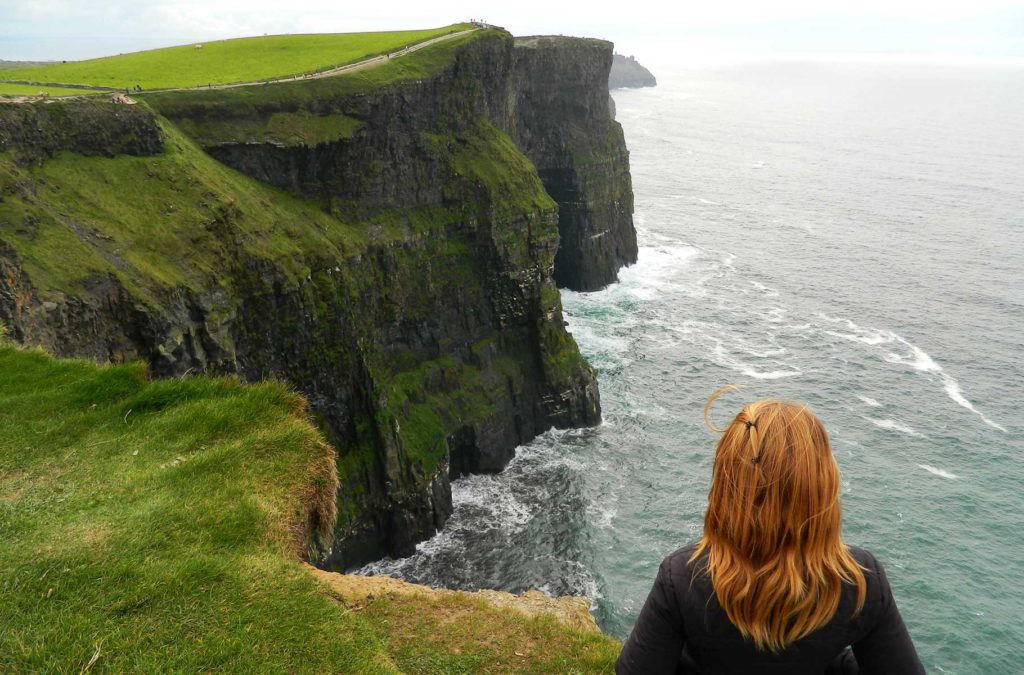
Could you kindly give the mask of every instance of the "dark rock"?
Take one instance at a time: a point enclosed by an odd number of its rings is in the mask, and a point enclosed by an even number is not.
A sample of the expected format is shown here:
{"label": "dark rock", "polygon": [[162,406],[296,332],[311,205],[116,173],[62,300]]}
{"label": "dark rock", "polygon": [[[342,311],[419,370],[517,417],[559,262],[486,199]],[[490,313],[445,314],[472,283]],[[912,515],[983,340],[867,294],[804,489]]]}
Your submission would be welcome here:
{"label": "dark rock", "polygon": [[657,83],[655,76],[632,56],[625,56],[618,54],[614,54],[608,81],[608,89],[654,87]]}
{"label": "dark rock", "polygon": [[0,152],[13,150],[22,164],[38,163],[60,151],[69,151],[84,155],[101,155],[111,157],[118,154],[152,156],[163,151],[163,136],[152,114],[140,106],[125,106],[97,100],[77,100],[73,101],[51,101],[33,104],[0,104]]}
{"label": "dark rock", "polygon": [[621,126],[611,118],[606,87],[613,46],[607,41],[557,37],[516,38],[514,90],[518,92],[512,137],[533,162],[549,194],[559,205],[559,248],[555,264],[555,283],[577,291],[595,291],[615,281],[620,267],[636,262],[638,253],[635,228],[632,221],[633,197],[627,152]]}

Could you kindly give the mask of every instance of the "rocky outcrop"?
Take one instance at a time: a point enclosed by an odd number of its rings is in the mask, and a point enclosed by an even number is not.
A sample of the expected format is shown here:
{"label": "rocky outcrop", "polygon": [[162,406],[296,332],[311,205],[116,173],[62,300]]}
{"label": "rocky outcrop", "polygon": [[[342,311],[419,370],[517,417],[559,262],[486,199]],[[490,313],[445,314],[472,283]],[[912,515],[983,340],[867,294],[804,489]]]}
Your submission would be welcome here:
{"label": "rocky outcrop", "polygon": [[153,116],[148,111],[132,106],[114,106],[104,101],[83,100],[73,102],[55,101],[34,105],[6,104],[0,119],[0,153],[12,150],[20,164],[39,163],[61,151],[68,151],[88,156],[99,155],[110,157],[120,154],[139,156],[151,156],[163,151],[163,136]]}
{"label": "rocky outcrop", "polygon": [[[417,52],[418,61],[382,65],[373,80],[343,77],[235,90],[152,94],[144,102],[170,120],[158,120],[142,106],[117,108],[164,132],[162,155],[80,161],[64,154],[35,166],[0,164],[0,319],[19,342],[41,345],[58,355],[113,361],[143,359],[157,376],[176,376],[199,371],[286,380],[308,397],[314,415],[338,451],[338,519],[332,548],[310,553],[316,564],[341,570],[384,555],[405,555],[444,524],[451,511],[450,480],[464,473],[501,470],[519,445],[547,428],[596,424],[601,416],[595,375],[565,330],[554,277],[563,258],[568,279],[583,289],[611,282],[618,265],[635,258],[627,159],[620,128],[608,117],[604,87],[611,46],[597,40],[514,46],[507,33],[488,31]],[[208,154],[261,183],[231,173],[195,147],[197,141]],[[0,107],[0,129],[18,116]],[[118,139],[105,155],[124,152]]]}
{"label": "rocky outcrop", "polygon": [[515,65],[513,90],[517,92],[511,135],[536,167],[549,194],[558,202],[560,244],[554,269],[557,285],[580,291],[597,290],[615,281],[620,267],[636,262],[638,250],[635,229],[632,222],[633,198],[627,151],[621,127],[613,118],[605,85],[611,60],[612,44],[604,41],[556,37],[516,38],[514,55]]}
{"label": "rocky outcrop", "polygon": [[654,75],[637,61],[634,56],[626,56],[618,54],[614,54],[608,81],[608,89],[653,87],[657,85],[657,81]]}

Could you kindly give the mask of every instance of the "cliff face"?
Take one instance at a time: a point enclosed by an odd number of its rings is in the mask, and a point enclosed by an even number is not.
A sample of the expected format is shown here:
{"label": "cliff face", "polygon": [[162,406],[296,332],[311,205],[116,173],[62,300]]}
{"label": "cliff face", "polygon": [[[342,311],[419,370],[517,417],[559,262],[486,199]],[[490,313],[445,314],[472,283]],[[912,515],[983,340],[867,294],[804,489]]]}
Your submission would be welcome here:
{"label": "cliff face", "polygon": [[626,56],[618,54],[614,54],[608,81],[608,89],[653,87],[657,85],[656,77],[632,56]]}
{"label": "cliff face", "polygon": [[[608,121],[603,87],[611,46],[584,45],[592,60],[572,66],[599,90],[570,111],[568,97],[527,81],[532,69],[506,34],[491,31],[420,52],[420,60],[383,66],[367,75],[222,91],[153,94],[145,101],[162,115],[106,104],[87,114],[106,115],[115,137],[160,141],[108,146],[117,157],[81,157],[81,148],[50,157],[60,147],[27,150],[0,136],[0,319],[17,340],[63,354],[112,361],[142,358],[156,375],[173,376],[198,371],[237,374],[245,379],[282,378],[303,392],[338,452],[338,519],[332,549],[310,552],[314,562],[341,569],[384,555],[403,555],[445,523],[451,509],[449,480],[466,472],[501,470],[518,446],[548,428],[595,424],[600,416],[596,379],[565,329],[552,272],[567,243],[580,249],[569,257],[582,267],[590,256],[613,280],[616,255],[587,242],[608,236],[565,236],[566,223],[594,229],[595,214],[628,213],[628,170],[620,129]],[[44,105],[0,108],[0,134],[27,115],[48,115]],[[558,157],[558,143],[592,148],[592,164]],[[544,184],[509,135],[536,161],[549,161]],[[586,146],[582,129],[593,122],[605,136],[598,145]],[[212,161],[194,142],[215,158],[261,182],[247,179]],[[128,118],[154,135],[117,128]]]}
{"label": "cliff face", "polygon": [[555,281],[561,286],[580,291],[597,290],[616,280],[619,268],[637,261],[636,233],[632,222],[633,198],[626,147],[621,126],[613,119],[606,87],[613,45],[604,41],[554,37],[530,37],[515,40],[513,89],[518,93],[510,133],[535,166],[549,194],[558,202],[560,244],[555,265]]}

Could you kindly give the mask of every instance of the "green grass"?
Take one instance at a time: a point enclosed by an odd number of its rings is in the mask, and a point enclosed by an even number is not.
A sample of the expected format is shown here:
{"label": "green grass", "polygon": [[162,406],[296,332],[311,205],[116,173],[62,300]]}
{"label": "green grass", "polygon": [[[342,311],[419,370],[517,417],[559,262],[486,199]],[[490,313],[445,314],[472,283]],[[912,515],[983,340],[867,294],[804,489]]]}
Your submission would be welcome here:
{"label": "green grass", "polygon": [[60,84],[85,84],[118,88],[134,88],[137,84],[146,89],[205,86],[211,84],[258,81],[313,72],[359,61],[365,58],[397,50],[405,46],[468,28],[469,24],[456,24],[437,29],[389,32],[263,36],[203,43],[200,49],[193,44],[82,61],[0,71],[0,79]]}
{"label": "green grass", "polygon": [[199,124],[189,120],[183,120],[180,125],[185,132],[204,146],[223,144],[273,143],[288,147],[302,145],[311,147],[318,144],[351,138],[363,123],[353,118],[340,114],[314,115],[305,111],[272,113],[268,119],[215,119]]}
{"label": "green grass", "polygon": [[193,117],[205,120],[226,118],[239,119],[251,117],[255,111],[263,108],[294,109],[312,105],[322,107],[325,101],[363,94],[397,83],[418,80],[426,80],[436,76],[453,63],[458,50],[473,41],[485,38],[507,39],[507,35],[495,29],[486,29],[459,36],[375,66],[334,77],[281,82],[273,85],[245,87],[221,90],[197,90],[165,92],[143,92],[140,97],[164,115],[176,121],[183,117]]}
{"label": "green grass", "polygon": [[82,361],[56,360],[38,351],[0,346],[0,532],[0,672],[359,672],[363,673],[552,672],[610,672],[619,647],[613,639],[488,606],[468,596],[381,598],[351,607],[314,579],[298,562],[297,555],[314,531],[306,525],[313,505],[324,511],[334,490],[333,452],[307,421],[303,400],[279,384],[242,385],[232,380],[200,377],[152,382],[140,364],[101,367]]}
{"label": "green grass", "polygon": [[[170,124],[164,124],[167,151],[155,157],[88,157],[65,152],[37,167],[19,167],[11,153],[0,154],[0,238],[15,247],[39,292],[74,290],[84,281],[98,275],[114,275],[141,298],[153,298],[161,290],[182,286],[197,290],[228,281],[222,273],[238,246],[257,258],[268,259],[295,279],[309,274],[307,255],[314,251],[343,260],[346,251],[363,247],[365,239],[360,229],[322,211],[315,205],[295,198],[226,167],[199,150],[191,140]],[[124,185],[136,188],[125,193]]]}
{"label": "green grass", "polygon": [[[103,94],[103,92],[87,89],[56,87],[50,86],[17,84],[8,82],[0,82],[0,96],[36,96],[43,93],[56,97],[59,96],[74,96]],[[20,70],[17,72],[24,72]]]}

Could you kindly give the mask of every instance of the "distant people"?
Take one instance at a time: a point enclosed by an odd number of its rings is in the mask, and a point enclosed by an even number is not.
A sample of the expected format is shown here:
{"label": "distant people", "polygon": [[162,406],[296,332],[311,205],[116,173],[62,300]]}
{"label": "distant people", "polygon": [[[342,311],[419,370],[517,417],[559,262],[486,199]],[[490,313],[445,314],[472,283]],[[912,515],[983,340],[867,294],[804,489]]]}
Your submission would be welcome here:
{"label": "distant people", "polygon": [[709,421],[709,409],[718,396],[737,387],[725,387],[712,394],[705,406],[705,419],[711,428],[723,434],[715,453],[703,535],[699,542],[679,549],[662,561],[653,587],[615,666],[618,674],[698,673],[759,673],[872,674],[917,675],[925,672],[895,603],[882,565],[866,550],[844,544],[841,539],[840,475],[824,426],[804,404],[771,400],[755,401],[744,406],[726,428],[718,429]]}

